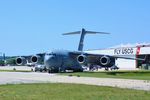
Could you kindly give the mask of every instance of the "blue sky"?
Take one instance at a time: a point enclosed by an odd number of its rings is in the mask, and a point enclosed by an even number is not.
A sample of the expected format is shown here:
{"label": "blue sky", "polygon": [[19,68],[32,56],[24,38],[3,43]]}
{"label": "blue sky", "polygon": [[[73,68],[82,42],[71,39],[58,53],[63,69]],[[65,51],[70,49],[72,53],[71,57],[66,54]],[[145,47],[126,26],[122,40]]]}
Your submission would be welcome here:
{"label": "blue sky", "polygon": [[48,50],[58,49],[77,50],[79,40],[80,36],[79,35],[69,36],[62,36],[61,33],[76,31],[81,30],[82,27],[88,30],[109,32],[112,35],[87,35],[85,39],[85,44],[84,49],[93,49],[106,48],[121,44],[150,42],[150,12],[149,14],[150,8],[150,0],[1,0],[0,3],[0,52],[4,52],[8,55],[26,55],[35,54],[41,52],[50,51]]}

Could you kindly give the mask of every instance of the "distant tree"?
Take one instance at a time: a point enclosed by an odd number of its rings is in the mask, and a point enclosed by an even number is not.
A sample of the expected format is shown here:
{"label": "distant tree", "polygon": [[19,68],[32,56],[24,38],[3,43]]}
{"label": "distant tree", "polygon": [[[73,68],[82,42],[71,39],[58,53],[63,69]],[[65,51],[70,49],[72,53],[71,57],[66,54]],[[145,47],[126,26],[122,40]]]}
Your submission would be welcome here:
{"label": "distant tree", "polygon": [[6,60],[6,64],[9,65],[16,65],[15,58],[10,58]]}
{"label": "distant tree", "polygon": [[4,66],[4,64],[5,64],[3,60],[0,60],[0,66]]}

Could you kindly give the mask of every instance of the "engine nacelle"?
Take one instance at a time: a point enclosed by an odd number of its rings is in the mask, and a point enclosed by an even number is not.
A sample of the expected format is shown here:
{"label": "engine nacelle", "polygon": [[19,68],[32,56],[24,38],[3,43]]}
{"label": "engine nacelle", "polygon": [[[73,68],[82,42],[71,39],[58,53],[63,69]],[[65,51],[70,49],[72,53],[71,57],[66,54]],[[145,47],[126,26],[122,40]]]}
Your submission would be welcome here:
{"label": "engine nacelle", "polygon": [[33,56],[32,55],[30,59],[31,63],[37,63],[38,62],[40,57],[36,55]]}
{"label": "engine nacelle", "polygon": [[108,66],[111,62],[111,58],[107,56],[102,56],[100,59],[100,64],[104,66]]}
{"label": "engine nacelle", "polygon": [[23,57],[17,57],[16,60],[16,64],[19,65],[23,65],[27,63],[26,59]]}
{"label": "engine nacelle", "polygon": [[86,63],[86,56],[84,55],[80,55],[78,56],[77,57],[77,61],[81,64]]}

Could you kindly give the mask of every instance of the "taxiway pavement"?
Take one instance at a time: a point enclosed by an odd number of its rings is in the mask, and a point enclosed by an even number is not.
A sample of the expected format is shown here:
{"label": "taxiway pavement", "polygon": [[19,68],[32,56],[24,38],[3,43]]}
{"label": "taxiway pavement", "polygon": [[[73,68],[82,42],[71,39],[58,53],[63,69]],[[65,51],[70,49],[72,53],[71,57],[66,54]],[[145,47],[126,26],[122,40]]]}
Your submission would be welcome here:
{"label": "taxiway pavement", "polygon": [[84,84],[92,85],[105,86],[109,86],[114,87],[125,88],[141,90],[145,90],[150,91],[150,81],[142,80],[123,79],[119,79],[105,78],[101,78],[85,77],[69,76],[64,76],[53,74],[44,73],[32,72],[0,72],[0,84],[13,84],[30,83],[67,83]]}

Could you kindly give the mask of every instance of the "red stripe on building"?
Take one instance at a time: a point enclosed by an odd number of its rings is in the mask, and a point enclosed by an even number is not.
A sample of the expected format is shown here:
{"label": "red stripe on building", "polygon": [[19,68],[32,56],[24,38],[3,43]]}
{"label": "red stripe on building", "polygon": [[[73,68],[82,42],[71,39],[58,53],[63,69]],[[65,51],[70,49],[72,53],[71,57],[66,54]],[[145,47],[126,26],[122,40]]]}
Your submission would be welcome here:
{"label": "red stripe on building", "polygon": [[140,53],[140,48],[142,47],[137,47],[136,55],[139,55]]}

